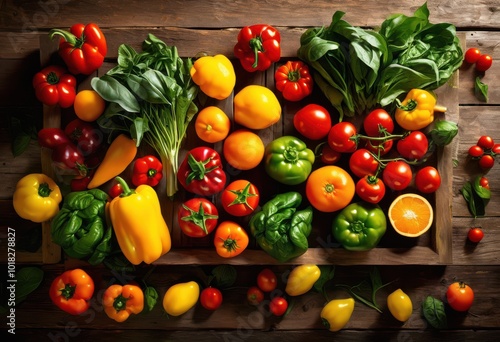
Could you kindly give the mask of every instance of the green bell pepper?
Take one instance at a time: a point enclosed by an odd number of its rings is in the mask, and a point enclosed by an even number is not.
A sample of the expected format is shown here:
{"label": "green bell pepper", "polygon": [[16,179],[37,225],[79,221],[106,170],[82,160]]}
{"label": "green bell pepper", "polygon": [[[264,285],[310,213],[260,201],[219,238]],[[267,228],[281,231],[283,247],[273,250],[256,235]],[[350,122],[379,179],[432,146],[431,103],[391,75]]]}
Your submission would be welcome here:
{"label": "green bell pepper", "polygon": [[387,222],[385,214],[379,206],[364,202],[357,202],[349,205],[336,215],[333,221],[332,230],[334,237],[345,249],[353,251],[366,251],[376,247],[386,232]]}
{"label": "green bell pepper", "polygon": [[281,262],[284,262],[304,254],[308,248],[308,237],[311,233],[312,227],[313,212],[310,206],[302,210],[297,210],[302,201],[302,197],[300,193],[296,192],[288,192],[277,195],[262,206],[261,210],[254,214],[250,220],[249,224],[252,234],[261,248],[274,258]]}
{"label": "green bell pepper", "polygon": [[62,208],[54,218],[51,225],[51,232],[52,240],[62,248],[67,255],[73,258],[81,259],[88,258],[88,262],[93,265],[99,264],[107,256],[111,253],[112,245],[112,226],[107,224],[105,209],[108,198],[108,195],[103,191],[99,189],[92,189],[92,190],[72,192],[65,196]]}
{"label": "green bell pepper", "polygon": [[283,136],[272,141],[266,146],[264,155],[265,165],[265,169],[268,175],[279,182],[288,185],[296,185],[305,181],[311,172],[315,157],[314,152],[306,146],[304,142],[293,136]]}

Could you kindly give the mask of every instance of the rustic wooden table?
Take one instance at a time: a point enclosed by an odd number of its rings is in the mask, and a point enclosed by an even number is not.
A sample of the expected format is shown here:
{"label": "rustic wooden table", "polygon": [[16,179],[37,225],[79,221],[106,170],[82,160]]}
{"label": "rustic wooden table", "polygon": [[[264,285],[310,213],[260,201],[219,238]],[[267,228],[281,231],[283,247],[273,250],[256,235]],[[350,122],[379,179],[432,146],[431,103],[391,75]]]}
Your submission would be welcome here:
{"label": "rustic wooden table", "polygon": [[[12,209],[12,195],[16,182],[27,173],[46,171],[51,166],[40,162],[40,147],[32,140],[26,151],[16,158],[12,157],[7,113],[17,117],[37,113],[41,125],[43,109],[36,99],[31,86],[31,78],[50,57],[53,47],[46,39],[47,31],[54,27],[65,28],[77,22],[96,22],[102,27],[109,44],[108,60],[101,73],[111,66],[120,43],[138,44],[151,32],[178,48],[181,56],[194,56],[200,51],[233,57],[233,47],[239,27],[257,23],[268,23],[278,28],[282,35],[282,55],[291,58],[296,55],[300,36],[308,27],[328,25],[335,10],[346,12],[344,19],[356,26],[376,27],[391,13],[411,14],[423,3],[411,1],[345,1],[340,4],[323,1],[254,1],[248,2],[216,1],[82,2],[49,0],[45,1],[7,1],[0,3],[0,106],[3,113],[0,140],[0,173],[2,177],[0,192],[0,242],[2,263],[7,263],[7,228],[15,228],[19,247],[23,238],[43,229],[43,248],[33,251],[17,250],[16,270],[32,264],[43,268],[45,275],[40,287],[15,309],[16,336],[21,340],[126,340],[150,339],[170,341],[185,339],[196,341],[214,340],[233,341],[251,340],[268,341],[278,338],[294,341],[327,339],[408,341],[439,340],[494,340],[500,329],[500,254],[498,247],[500,237],[500,167],[498,163],[487,173],[493,195],[483,218],[472,218],[459,191],[465,182],[482,173],[477,164],[467,159],[467,151],[480,135],[489,135],[500,142],[498,119],[500,64],[495,61],[481,80],[489,86],[489,103],[479,101],[474,94],[475,70],[463,64],[453,81],[438,91],[449,109],[448,116],[459,124],[459,133],[454,144],[441,153],[445,158],[441,165],[447,176],[440,203],[446,203],[452,214],[447,222],[447,208],[442,208],[440,228],[410,248],[400,250],[391,246],[362,255],[316,247],[302,257],[287,264],[280,264],[251,248],[245,256],[229,261],[218,258],[203,246],[182,237],[178,229],[172,232],[174,242],[190,248],[174,250],[153,266],[137,267],[134,272],[114,273],[103,267],[91,267],[78,261],[66,259],[51,243],[45,227],[20,219]],[[293,265],[305,262],[336,265],[335,282],[353,284],[364,278],[374,265],[379,269],[383,280],[395,282],[380,291],[377,298],[385,310],[382,314],[359,303],[348,325],[336,334],[324,329],[318,317],[325,299],[317,293],[309,293],[294,300],[294,306],[285,318],[272,317],[263,310],[246,305],[245,291],[263,267],[271,267],[280,277],[280,288],[284,289],[283,278]],[[228,262],[233,264],[238,275],[235,287],[224,292],[224,303],[220,309],[211,313],[198,306],[179,317],[167,317],[160,304],[151,312],[138,315],[121,324],[115,323],[103,313],[99,298],[107,284],[124,279],[139,280],[153,267],[147,281],[156,286],[161,297],[169,285],[187,277],[198,277],[216,265]],[[480,2],[428,0],[431,23],[448,22],[455,25],[464,47],[476,47],[500,60],[499,43],[500,9],[496,0],[487,0]],[[95,303],[85,315],[73,317],[56,308],[47,295],[51,280],[64,270],[78,266],[86,268],[96,281]],[[474,305],[468,313],[461,314],[448,310],[448,328],[438,331],[429,326],[421,316],[421,302],[428,295],[444,300],[447,285],[456,280],[463,280],[472,286],[476,295]],[[414,312],[404,325],[393,319],[385,306],[385,296],[400,286],[413,300]],[[486,236],[477,246],[467,242],[466,236],[469,226],[481,225]],[[261,73],[239,81],[239,86],[248,83],[272,84],[272,73]],[[262,132],[263,140],[273,138],[273,132]],[[167,214],[175,209],[175,203],[166,209]],[[230,106],[231,102],[219,102],[219,106]],[[294,109],[291,105],[284,113],[292,113]],[[3,283],[1,294],[5,293],[7,285]],[[1,331],[8,333],[5,323]]]}

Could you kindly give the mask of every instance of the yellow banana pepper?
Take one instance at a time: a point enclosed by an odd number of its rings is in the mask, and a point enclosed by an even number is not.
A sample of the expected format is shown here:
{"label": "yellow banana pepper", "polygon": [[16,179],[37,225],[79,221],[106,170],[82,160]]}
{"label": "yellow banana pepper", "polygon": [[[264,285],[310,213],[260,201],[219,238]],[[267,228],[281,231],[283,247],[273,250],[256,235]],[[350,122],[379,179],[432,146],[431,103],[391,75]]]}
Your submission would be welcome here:
{"label": "yellow banana pepper", "polygon": [[336,299],[332,300],[325,305],[322,310],[320,314],[323,323],[330,331],[335,332],[341,330],[349,321],[353,312],[354,308],[355,302],[353,298],[347,298],[345,299]]}
{"label": "yellow banana pepper", "polygon": [[154,189],[148,185],[141,185],[134,190],[130,189],[127,183],[120,177],[114,178],[122,185],[123,193],[119,196],[114,198],[109,205],[109,211],[110,217],[115,234],[121,250],[125,256],[132,264],[137,265],[144,261],[145,263],[149,264],[155,261],[170,250],[171,246],[171,241],[169,229],[162,215],[158,197]]}
{"label": "yellow banana pepper", "polygon": [[235,86],[236,81],[236,77],[232,62],[225,56],[220,54],[213,56],[205,56],[197,59],[190,70],[190,74],[194,83],[196,83],[207,96],[220,100],[226,99],[232,92]]}
{"label": "yellow banana pepper", "polygon": [[292,270],[287,280],[285,291],[288,295],[293,296],[298,296],[304,294],[310,290],[313,286],[315,282],[320,278],[321,272],[318,266],[313,264],[304,264],[296,267]]}
{"label": "yellow banana pepper", "polygon": [[194,281],[189,281],[172,285],[166,292],[163,299],[163,307],[167,314],[171,316],[179,316],[185,313],[191,309],[198,301],[200,293],[200,289],[198,284]]}
{"label": "yellow banana pepper", "polygon": [[62,199],[62,195],[58,186],[48,175],[35,173],[24,176],[17,184],[13,197],[13,205],[16,212],[20,217],[38,223],[46,221],[53,218],[59,211],[59,204]]}
{"label": "yellow banana pepper", "polygon": [[426,127],[434,121],[434,111],[439,111],[443,112],[447,109],[440,106],[436,106],[436,97],[431,93],[422,89],[412,89],[401,103],[399,103],[395,113],[395,120],[403,129],[410,130],[419,130]]}
{"label": "yellow banana pepper", "polygon": [[244,126],[250,129],[263,129],[269,127],[280,120],[281,114],[281,106],[275,94],[269,89],[264,86],[258,85],[249,85],[240,90],[234,98],[234,118],[235,122]]}

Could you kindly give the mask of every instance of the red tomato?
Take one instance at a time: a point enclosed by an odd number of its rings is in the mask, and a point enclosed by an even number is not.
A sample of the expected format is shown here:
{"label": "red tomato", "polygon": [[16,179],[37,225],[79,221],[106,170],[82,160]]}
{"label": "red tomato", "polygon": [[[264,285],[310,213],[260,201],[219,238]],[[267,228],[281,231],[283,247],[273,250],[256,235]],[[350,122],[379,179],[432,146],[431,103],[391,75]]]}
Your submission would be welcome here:
{"label": "red tomato", "polygon": [[393,146],[393,140],[379,141],[371,140],[367,140],[365,144],[365,148],[371,152],[379,156],[382,156],[390,152]]}
{"label": "red tomato", "polygon": [[389,161],[384,169],[382,178],[385,185],[394,190],[403,190],[408,187],[412,179],[412,172],[410,166],[406,162],[400,160],[396,161]]}
{"label": "red tomato", "polygon": [[332,125],[330,114],[327,109],[319,105],[313,104],[309,104],[298,111],[294,116],[293,121],[295,129],[303,136],[312,140],[317,140],[325,138],[328,134]]}
{"label": "red tomato", "polygon": [[221,204],[225,211],[234,216],[245,216],[254,212],[258,205],[260,197],[257,187],[247,180],[235,180],[224,189],[221,196]]}
{"label": "red tomato", "polygon": [[480,50],[477,48],[469,48],[466,52],[464,56],[464,59],[467,63],[472,64],[476,63],[479,58],[481,55]]}
{"label": "red tomato", "polygon": [[324,164],[328,165],[332,165],[338,162],[341,157],[341,153],[334,150],[327,144],[323,144],[321,151],[321,160]]}
{"label": "red tomato", "polygon": [[350,153],[355,151],[357,147],[357,143],[356,138],[357,132],[356,128],[352,123],[348,122],[341,122],[332,126],[328,134],[328,143],[331,148],[336,151],[342,153]]}
{"label": "red tomato", "polygon": [[447,302],[451,308],[457,311],[464,312],[470,309],[473,303],[474,297],[474,292],[470,286],[462,282],[455,282],[448,286],[446,294]]}
{"label": "red tomato", "polygon": [[486,170],[492,168],[494,165],[495,160],[494,159],[491,155],[487,154],[484,154],[479,160],[479,167],[480,165],[481,169]]}
{"label": "red tomato", "polygon": [[95,152],[100,148],[104,141],[104,135],[102,131],[92,124],[84,121],[77,118],[73,120],[66,126],[64,130],[66,134],[81,152],[85,157]]}
{"label": "red tomato", "polygon": [[478,158],[482,156],[484,152],[483,148],[477,145],[474,145],[469,148],[468,153],[471,157]]}
{"label": "red tomato", "polygon": [[490,189],[489,182],[489,180],[485,177],[481,177],[480,181],[479,182],[480,186],[484,187],[482,188]]}
{"label": "red tomato", "polygon": [[484,235],[484,234],[483,230],[479,227],[473,227],[471,228],[470,228],[467,235],[469,240],[474,243],[478,243],[483,239]]}
{"label": "red tomato", "polygon": [[392,117],[383,109],[375,109],[368,114],[364,119],[363,126],[365,134],[371,137],[383,136],[384,129],[387,133],[392,133],[394,129],[394,123]]}
{"label": "red tomato", "polygon": [[410,134],[404,137],[397,142],[397,150],[400,155],[406,159],[411,160],[419,160],[427,153],[428,149],[428,140],[424,133],[420,131],[412,131]]}
{"label": "red tomato", "polygon": [[86,171],[82,171],[82,165],[84,168],[84,158],[80,151],[71,143],[56,146],[52,152],[52,160],[59,168],[67,170],[73,170],[77,174],[86,175]]}
{"label": "red tomato", "polygon": [[183,233],[188,236],[198,238],[205,237],[213,231],[217,225],[218,221],[218,211],[215,205],[210,201],[202,197],[196,197],[188,200],[179,206],[177,215],[178,223]]}
{"label": "red tomato", "polygon": [[494,144],[494,146],[492,148],[492,152],[496,154],[500,154],[500,144]]}
{"label": "red tomato", "polygon": [[257,279],[257,284],[260,289],[264,292],[270,292],[274,290],[277,286],[277,277],[275,273],[270,269],[269,268],[265,268],[258,274]]}
{"label": "red tomato", "polygon": [[375,175],[379,167],[379,163],[374,157],[371,152],[365,149],[357,149],[351,156],[349,160],[349,168],[357,177],[362,178],[367,175]]}
{"label": "red tomato", "polygon": [[249,304],[252,305],[257,305],[262,302],[264,298],[264,294],[262,290],[257,286],[253,286],[248,289],[247,294],[247,299]]}
{"label": "red tomato", "polygon": [[476,62],[475,66],[477,71],[483,72],[489,69],[492,65],[492,58],[491,56],[487,54],[484,54],[480,56]]}
{"label": "red tomato", "polygon": [[53,149],[61,145],[71,143],[69,138],[64,131],[59,128],[42,128],[38,133],[38,141],[40,146],[48,148]]}
{"label": "red tomato", "polygon": [[223,297],[221,292],[219,289],[211,287],[206,287],[208,288],[203,289],[200,295],[200,302],[203,307],[208,310],[214,310],[218,309],[221,305],[223,300]]}
{"label": "red tomato", "polygon": [[111,198],[114,198],[122,194],[123,193],[123,189],[120,183],[116,183],[109,189],[108,194]]}
{"label": "red tomato", "polygon": [[271,313],[276,316],[280,316],[284,315],[288,307],[288,303],[285,298],[278,296],[276,297],[275,297],[271,300],[269,308]]}
{"label": "red tomato", "polygon": [[427,166],[417,171],[415,178],[415,184],[417,188],[420,192],[427,193],[431,193],[436,191],[440,186],[441,182],[441,178],[439,173],[437,169],[431,166]]}
{"label": "red tomato", "polygon": [[356,185],[356,194],[363,200],[367,202],[375,204],[381,201],[385,195],[386,190],[384,184],[382,180],[374,176],[368,175],[360,179],[359,179]]}
{"label": "red tomato", "polygon": [[480,136],[480,137],[478,140],[477,145],[485,150],[488,150],[493,148],[495,144],[493,139],[489,136]]}

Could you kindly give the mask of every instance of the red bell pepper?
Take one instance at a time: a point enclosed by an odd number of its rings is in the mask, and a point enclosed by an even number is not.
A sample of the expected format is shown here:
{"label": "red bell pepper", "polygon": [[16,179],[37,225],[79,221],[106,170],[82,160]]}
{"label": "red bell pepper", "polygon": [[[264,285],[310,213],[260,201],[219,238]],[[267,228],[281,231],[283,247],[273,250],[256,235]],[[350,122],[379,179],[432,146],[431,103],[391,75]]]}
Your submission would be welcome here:
{"label": "red bell pepper", "polygon": [[210,196],[220,192],[224,189],[226,181],[226,173],[224,172],[222,162],[220,156],[217,151],[209,147],[201,146],[189,151],[181,164],[177,175],[180,183],[186,190],[199,195],[206,196]]}
{"label": "red bell pepper", "polygon": [[49,290],[49,295],[54,304],[64,311],[73,315],[78,315],[84,313],[90,306],[90,299],[92,298],[94,290],[94,283],[91,277],[84,271],[80,269],[67,270],[61,275],[54,279]]}
{"label": "red bell pepper", "polygon": [[63,108],[67,108],[73,105],[75,99],[77,82],[74,76],[68,73],[65,68],[58,66],[48,66],[35,74],[32,81],[33,86],[35,90],[35,94],[38,100],[44,104],[50,106],[58,105]]}
{"label": "red bell pepper", "polygon": [[275,75],[276,88],[280,91],[285,99],[291,101],[299,101],[312,93],[313,81],[308,66],[301,61],[288,61],[286,64],[282,65],[276,70]]}
{"label": "red bell pepper", "polygon": [[241,64],[246,71],[250,72],[267,70],[273,62],[277,62],[281,58],[280,35],[279,30],[269,25],[259,24],[257,25],[247,26],[242,28],[239,33],[237,38],[238,42],[234,47],[234,55],[240,60]]}
{"label": "red bell pepper", "polygon": [[159,183],[163,176],[162,172],[163,168],[162,163],[154,155],[148,155],[141,158],[136,159],[134,163],[133,170],[132,183],[137,187],[142,184],[146,184],[153,187]]}
{"label": "red bell pepper", "polygon": [[57,35],[61,36],[58,53],[66,64],[70,72],[76,75],[79,74],[89,75],[95,71],[102,65],[107,52],[107,45],[105,37],[99,27],[95,23],[90,23],[86,25],[78,23],[71,27],[69,31],[58,29],[53,29],[48,33],[51,39]]}

